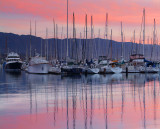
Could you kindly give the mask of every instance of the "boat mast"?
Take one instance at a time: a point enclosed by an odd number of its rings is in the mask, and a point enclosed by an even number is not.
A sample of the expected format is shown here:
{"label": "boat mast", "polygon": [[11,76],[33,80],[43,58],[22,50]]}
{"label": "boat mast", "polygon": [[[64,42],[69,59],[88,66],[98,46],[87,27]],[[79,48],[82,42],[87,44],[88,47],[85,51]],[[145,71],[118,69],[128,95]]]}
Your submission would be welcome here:
{"label": "boat mast", "polygon": [[121,57],[123,61],[123,34],[122,25],[122,21],[121,24]]}
{"label": "boat mast", "polygon": [[54,33],[54,40],[55,38],[55,21],[53,17],[53,21]]}
{"label": "boat mast", "polygon": [[[108,42],[107,37],[108,39],[107,35],[108,37],[108,13],[106,13],[106,19],[105,28],[105,32],[106,44],[106,48],[108,49],[107,46]],[[108,55],[105,56],[107,57]],[[105,53],[107,54],[107,52]],[[107,51],[108,51],[109,50],[107,50]]]}
{"label": "boat mast", "polygon": [[90,50],[91,54],[91,60],[93,57],[93,17],[91,15],[91,40],[90,49],[91,51]]}
{"label": "boat mast", "polygon": [[111,31],[111,41],[110,39],[111,43],[111,61],[112,59],[112,28]]}
{"label": "boat mast", "polygon": [[153,45],[154,47],[152,48],[155,48],[156,42],[156,35],[155,37],[156,33],[155,35],[156,26],[155,17],[154,19],[154,26],[153,39]]}
{"label": "boat mast", "polygon": [[41,57],[43,57],[42,52],[42,38],[41,41]]}
{"label": "boat mast", "polygon": [[62,25],[62,29],[61,38],[61,62],[62,60],[62,43],[63,39],[62,41],[63,37],[63,27]]}
{"label": "boat mast", "polygon": [[[125,44],[124,45],[124,51],[123,53],[124,57],[124,61],[126,57],[126,44]],[[125,43],[125,36],[124,34],[123,37],[123,42]]]}
{"label": "boat mast", "polygon": [[28,48],[26,43],[26,62],[28,59]]}
{"label": "boat mast", "polygon": [[36,19],[35,21],[35,39],[36,37]]}
{"label": "boat mast", "polygon": [[145,38],[145,7],[143,10],[143,20],[144,24],[143,22],[144,27],[143,30],[144,28],[143,33],[143,56],[145,54],[144,51]]}
{"label": "boat mast", "polygon": [[68,56],[68,0],[67,1],[67,58]]}
{"label": "boat mast", "polygon": [[134,43],[133,50],[133,54],[135,51],[135,29],[134,31]]}
{"label": "boat mast", "polygon": [[54,57],[56,60],[56,27],[54,17],[53,19],[53,23],[54,35],[54,44],[53,42],[54,46]]}
{"label": "boat mast", "polygon": [[[82,35],[80,31],[80,46],[79,44],[81,52],[79,53],[82,53],[82,45],[81,41],[82,39]],[[81,60],[80,56],[82,57],[80,54],[79,56],[80,61]]]}
{"label": "boat mast", "polygon": [[46,28],[46,57],[48,61],[48,28]]}
{"label": "boat mast", "polygon": [[55,52],[56,56],[55,56],[57,60],[58,56],[58,51],[57,50],[58,46],[57,48],[58,44],[58,24],[56,24],[56,39]]}
{"label": "boat mast", "polygon": [[[98,59],[100,55],[101,56],[102,56],[101,53],[102,55],[101,51],[101,47],[100,40],[101,30],[99,28],[98,35]],[[108,52],[109,52],[109,51],[108,50]]]}
{"label": "boat mast", "polygon": [[74,11],[73,14],[73,38],[75,41],[75,20]]}
{"label": "boat mast", "polygon": [[155,46],[155,37],[156,39],[155,34],[155,18],[154,21],[154,26],[153,39],[153,43]]}
{"label": "boat mast", "polygon": [[35,21],[35,38],[36,36],[36,19]]}
{"label": "boat mast", "polygon": [[91,15],[91,39],[93,39],[93,17]]}
{"label": "boat mast", "polygon": [[153,41],[151,37],[151,55],[150,60],[152,60],[152,56],[153,48]]}
{"label": "boat mast", "polygon": [[86,45],[87,47],[87,13],[86,16],[86,20],[85,18],[86,22],[86,37],[85,50],[85,57],[87,58]]}
{"label": "boat mast", "polygon": [[82,43],[82,60],[84,63],[85,59],[85,26],[84,28],[84,35],[81,45]]}
{"label": "boat mast", "polygon": [[75,52],[74,54],[75,50],[74,52],[75,48],[75,22],[74,11],[73,14],[73,38],[72,51],[72,59],[74,59],[74,56]]}
{"label": "boat mast", "polygon": [[6,37],[5,44],[5,50],[6,56],[8,53],[8,48],[7,43],[8,37]]}
{"label": "boat mast", "polygon": [[[154,19],[154,27],[153,36],[153,40],[150,42],[153,42],[151,52],[151,60],[154,61],[155,57],[152,56],[156,56],[154,54],[156,53],[153,53],[153,52],[155,48],[156,42],[156,38],[155,34],[156,36],[155,32],[156,28],[155,17]],[[152,59],[152,57],[153,57],[153,58]]]}
{"label": "boat mast", "polygon": [[31,54],[31,35],[32,31],[31,26],[31,19],[30,22],[30,59],[32,55]]}

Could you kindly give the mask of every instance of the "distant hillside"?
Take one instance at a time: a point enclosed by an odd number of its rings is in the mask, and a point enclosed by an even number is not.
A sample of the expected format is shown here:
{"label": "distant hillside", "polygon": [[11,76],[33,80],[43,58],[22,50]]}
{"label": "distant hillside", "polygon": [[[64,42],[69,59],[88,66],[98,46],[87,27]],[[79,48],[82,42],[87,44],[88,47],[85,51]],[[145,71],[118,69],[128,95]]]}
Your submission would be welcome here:
{"label": "distant hillside", "polygon": [[[75,58],[82,58],[82,55],[86,55],[88,58],[95,57],[93,58],[98,58],[98,56],[106,56],[111,57],[111,41],[109,40],[99,39],[97,38],[92,40],[88,39],[87,42],[83,39],[82,40],[78,39],[74,40],[73,39],[69,39],[69,56]],[[0,55],[3,56],[6,52],[6,51],[12,51],[17,52],[24,58],[26,54],[26,49],[28,54],[29,54],[30,36],[31,35],[19,35],[10,33],[6,33],[0,32]],[[62,54],[62,58],[65,58],[66,54],[66,44],[67,40],[66,39],[60,40],[62,39],[48,39],[48,47],[49,55],[51,55],[54,57],[57,55],[58,58],[61,58],[61,54]],[[41,42],[42,44],[42,51],[43,57],[45,54],[45,49],[47,45],[47,40],[39,37],[31,36],[31,40],[32,56],[36,48],[37,53],[41,53]],[[129,59],[130,54],[133,53],[142,53],[142,45],[132,43],[128,42],[125,42],[123,52],[125,59]],[[159,50],[160,50],[159,46],[145,45],[145,56],[149,59],[151,58],[157,60],[157,56],[159,55]],[[121,42],[112,41],[112,58],[120,59],[121,57]],[[6,49],[6,40],[7,42],[7,50]],[[85,53],[83,53],[83,50],[85,50]],[[151,52],[153,49],[153,53]],[[57,49],[54,48],[58,47],[57,48]],[[54,53],[59,53],[57,54]]]}

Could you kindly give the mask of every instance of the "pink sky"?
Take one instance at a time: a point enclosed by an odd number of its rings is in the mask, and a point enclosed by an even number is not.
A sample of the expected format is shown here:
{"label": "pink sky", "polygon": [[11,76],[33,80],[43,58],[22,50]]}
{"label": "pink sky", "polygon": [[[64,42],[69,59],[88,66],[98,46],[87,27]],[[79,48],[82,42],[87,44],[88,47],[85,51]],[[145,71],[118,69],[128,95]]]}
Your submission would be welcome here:
{"label": "pink sky", "polygon": [[[136,40],[139,40],[140,27],[142,18],[142,12],[144,7],[146,10],[146,39],[148,36],[152,37],[153,27],[153,21],[156,17],[157,29],[158,30],[160,19],[160,7],[159,9],[160,1],[158,0],[79,0],[81,1],[75,0],[69,0],[69,38],[72,33],[72,13],[75,12],[76,23],[77,33],[78,38],[81,32],[83,36],[83,31],[85,20],[85,14],[88,14],[88,26],[89,30],[88,33],[88,37],[90,37],[90,18],[93,14],[93,20],[95,32],[95,37],[99,36],[98,35],[98,30],[101,29],[101,36],[103,39],[104,35],[105,17],[106,11],[109,15],[109,34],[111,29],[113,29],[113,39],[120,41],[120,22],[123,21],[123,30],[125,35],[125,39],[129,42],[133,34],[134,28],[136,31]],[[20,34],[29,34],[29,21],[32,20],[32,27],[34,31],[34,26],[35,19],[37,22],[37,36],[45,37],[45,31],[46,27],[49,28],[49,37],[53,37],[53,26],[52,19],[54,18],[59,28],[58,32],[59,38],[61,37],[62,27],[64,28],[63,37],[66,37],[66,0],[8,0],[0,0],[0,31],[5,32],[10,32]],[[157,32],[159,35],[158,31]]]}

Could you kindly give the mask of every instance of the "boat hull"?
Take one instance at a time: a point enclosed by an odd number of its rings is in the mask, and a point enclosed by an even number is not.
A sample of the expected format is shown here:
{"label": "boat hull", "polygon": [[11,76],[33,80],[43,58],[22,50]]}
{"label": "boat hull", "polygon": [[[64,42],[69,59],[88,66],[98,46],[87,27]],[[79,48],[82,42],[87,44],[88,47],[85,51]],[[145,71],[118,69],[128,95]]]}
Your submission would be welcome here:
{"label": "boat hull", "polygon": [[82,72],[82,68],[76,67],[63,67],[62,69],[61,67],[61,72],[68,74],[81,74]]}
{"label": "boat hull", "polygon": [[16,71],[20,71],[22,66],[22,63],[20,62],[9,62],[11,63],[6,63],[5,66],[5,70],[10,71],[14,71],[15,70]]}
{"label": "boat hull", "polygon": [[40,74],[47,74],[49,71],[50,65],[48,64],[38,64],[34,65],[30,65],[27,70],[29,72],[27,73]]}
{"label": "boat hull", "polygon": [[143,67],[140,69],[140,73],[158,73],[159,71],[159,69],[158,68],[150,67]]}
{"label": "boat hull", "polygon": [[61,68],[57,67],[52,67],[49,69],[49,73],[54,74],[60,74],[61,72]]}
{"label": "boat hull", "polygon": [[100,68],[100,73],[103,74],[109,74],[114,73],[111,69],[111,67],[105,66],[104,66]]}
{"label": "boat hull", "polygon": [[110,69],[114,72],[112,73],[116,73],[117,74],[122,72],[122,68],[118,67],[115,67],[113,68]]}
{"label": "boat hull", "polygon": [[99,69],[97,68],[87,68],[87,73],[90,74],[98,74],[99,73]]}
{"label": "boat hull", "polygon": [[122,71],[124,73],[140,73],[140,67],[142,66],[126,66],[128,67],[124,67]]}

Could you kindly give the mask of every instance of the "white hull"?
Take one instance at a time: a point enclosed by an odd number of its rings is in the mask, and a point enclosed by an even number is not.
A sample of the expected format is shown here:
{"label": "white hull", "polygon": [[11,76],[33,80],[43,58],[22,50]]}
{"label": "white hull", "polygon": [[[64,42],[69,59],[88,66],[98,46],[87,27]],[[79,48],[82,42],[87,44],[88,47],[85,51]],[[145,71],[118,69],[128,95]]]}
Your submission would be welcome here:
{"label": "white hull", "polygon": [[52,67],[49,69],[49,73],[58,74],[62,73],[61,72],[61,68],[57,67]]}
{"label": "white hull", "polygon": [[106,74],[107,73],[115,73],[110,69],[112,68],[108,66],[104,66],[100,68],[100,73]]}
{"label": "white hull", "polygon": [[97,68],[87,68],[87,73],[90,74],[98,74],[99,73],[99,69]]}
{"label": "white hull", "polygon": [[140,66],[128,66],[127,68],[125,67],[124,66],[123,72],[126,73],[128,68],[128,74],[129,73],[140,73]]}
{"label": "white hull", "polygon": [[115,68],[111,68],[112,71],[117,74],[122,72],[122,68],[118,67],[113,67]]}
{"label": "white hull", "polygon": [[34,65],[30,65],[27,69],[28,73],[41,74],[47,74],[49,71],[50,65],[48,64],[36,64]]}
{"label": "white hull", "polygon": [[118,67],[112,67],[108,66],[104,66],[100,68],[100,73],[105,73],[103,74],[112,73],[121,73],[122,72],[122,68]]}
{"label": "white hull", "polygon": [[158,73],[159,72],[159,68],[153,67],[141,67],[140,72],[143,73]]}

